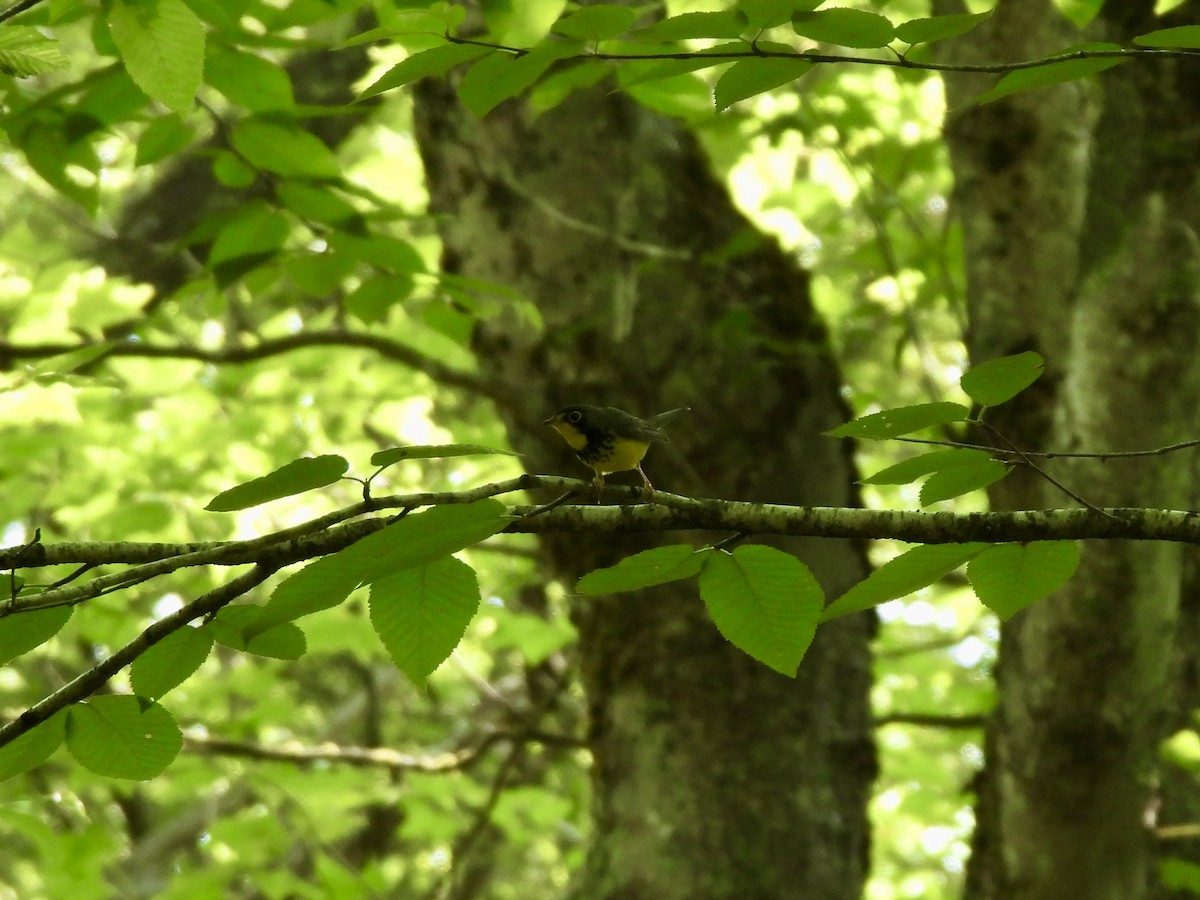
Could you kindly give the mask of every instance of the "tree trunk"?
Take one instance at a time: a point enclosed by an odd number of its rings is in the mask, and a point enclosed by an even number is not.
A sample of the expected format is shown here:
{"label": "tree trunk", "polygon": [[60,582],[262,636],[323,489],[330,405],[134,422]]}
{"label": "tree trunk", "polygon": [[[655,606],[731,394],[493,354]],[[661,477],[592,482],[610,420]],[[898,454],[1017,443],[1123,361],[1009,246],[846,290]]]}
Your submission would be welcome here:
{"label": "tree trunk", "polygon": [[[446,85],[425,83],[417,92],[417,129],[434,210],[441,218],[446,270],[510,285],[535,299],[545,323],[534,323],[507,299],[477,330],[476,348],[487,377],[502,387],[513,441],[532,470],[586,474],[541,420],[567,402],[616,405],[644,415],[680,405],[694,410],[670,426],[672,445],[655,445],[645,465],[657,488],[696,495],[830,505],[855,504],[853,468],[845,446],[819,434],[845,418],[825,333],[812,312],[805,274],[739,215],[687,131],[605,86],[580,92],[535,120],[523,104],[507,103],[480,122],[464,111]],[[707,618],[693,581],[627,595],[570,601],[581,633],[582,672],[591,714],[595,832],[578,894],[588,898],[849,898],[861,893],[868,857],[867,801],[875,767],[868,704],[870,619],[858,616],[823,627],[793,682],[730,647]],[[646,537],[598,541],[573,536],[545,541],[546,573],[570,584],[579,574],[646,546]],[[863,549],[842,541],[779,542],[805,559],[832,597],[865,574]]]}
{"label": "tree trunk", "polygon": [[[964,227],[971,307],[970,348],[974,362],[1017,350],[1036,349],[1047,358],[1047,376],[1040,390],[993,421],[1022,448],[1096,452],[1149,449],[1197,435],[1195,349],[1200,333],[1196,286],[1197,148],[1186,123],[1195,121],[1200,69],[1180,62],[1119,66],[1093,82],[1044,89],[975,108],[966,104],[983,87],[973,75],[947,78],[951,112],[947,131],[957,181],[956,206]],[[1058,595],[1017,615],[1002,631],[998,707],[989,729],[968,897],[1037,900],[1067,897],[1125,900],[1145,896],[1153,878],[1152,793],[1158,746],[1170,717],[1169,663],[1176,638],[1184,564],[1178,546],[1131,544],[1083,545],[1081,570]],[[1064,460],[1052,465],[1055,476],[1095,506],[1194,507],[1196,494],[1186,458],[1178,455],[1124,460]],[[958,55],[991,60],[1031,58],[1084,40],[1047,0],[1010,0]],[[1163,25],[1152,20],[1152,3],[1106,4],[1089,37],[1121,41]],[[993,493],[994,508],[1068,504],[1067,498],[1031,473]]]}

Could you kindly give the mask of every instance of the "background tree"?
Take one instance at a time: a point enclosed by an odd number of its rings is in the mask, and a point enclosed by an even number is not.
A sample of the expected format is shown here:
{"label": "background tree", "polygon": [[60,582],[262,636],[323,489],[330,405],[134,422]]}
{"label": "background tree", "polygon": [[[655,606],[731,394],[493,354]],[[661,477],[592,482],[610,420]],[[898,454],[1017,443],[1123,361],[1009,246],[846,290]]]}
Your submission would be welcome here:
{"label": "background tree", "polygon": [[[871,687],[883,768],[875,791],[871,897],[957,895],[973,812],[959,792],[977,766],[996,626],[952,572],[967,559],[970,582],[1007,625],[968,889],[979,896],[1061,896],[1064,871],[1088,897],[1188,890],[1200,882],[1182,858],[1155,869],[1146,820],[1159,740],[1173,731],[1160,834],[1185,834],[1194,802],[1186,558],[1171,541],[1198,541],[1187,515],[1148,511],[947,518],[845,509],[812,512],[690,500],[685,495],[844,507],[857,501],[847,443],[819,436],[849,413],[954,398],[964,332],[974,361],[1009,358],[962,381],[986,424],[945,403],[850,426],[854,438],[924,435],[1001,443],[991,455],[939,447],[868,479],[867,504],[905,509],[942,498],[969,512],[977,490],[1025,463],[991,491],[997,508],[1064,504],[1010,447],[1105,451],[1156,446],[1193,436],[1186,391],[1159,398],[1158,384],[1191,384],[1194,142],[1187,139],[1195,10],[1144,5],[1008,3],[989,11],[894,2],[885,13],[788,2],[666,9],[660,22],[620,6],[531,5],[464,25],[462,7],[152,3],[18,4],[0,16],[3,126],[11,144],[0,267],[5,552],[10,599],[0,618],[3,699],[4,881],[17,896],[332,893],[338,896],[683,895],[854,896],[867,876],[865,806],[874,766],[865,696]],[[564,478],[508,480],[520,471],[579,471],[540,419],[576,398],[647,411],[688,403],[695,410],[648,462],[661,493],[655,506],[522,508],[514,490],[545,501],[576,483]],[[1188,507],[1185,457],[1042,467],[1088,503]],[[665,525],[676,543],[724,542],[675,564],[696,579],[592,598],[592,587],[663,580],[625,567],[573,589],[578,574],[657,543]],[[882,562],[902,549],[888,540],[929,541],[838,599],[807,649],[819,609],[783,547],[808,563],[831,601],[863,576],[864,537]],[[929,44],[949,66],[947,131],[962,233],[944,217],[950,182]],[[1084,569],[1063,596],[1017,612],[1070,574],[1073,537],[1159,540],[1153,544],[1084,543]],[[866,607],[882,605],[873,684],[868,679]],[[895,445],[862,443],[866,472],[898,461]],[[1035,59],[1096,36],[1111,40],[1053,64]],[[732,565],[746,579],[738,590],[713,585]]]}

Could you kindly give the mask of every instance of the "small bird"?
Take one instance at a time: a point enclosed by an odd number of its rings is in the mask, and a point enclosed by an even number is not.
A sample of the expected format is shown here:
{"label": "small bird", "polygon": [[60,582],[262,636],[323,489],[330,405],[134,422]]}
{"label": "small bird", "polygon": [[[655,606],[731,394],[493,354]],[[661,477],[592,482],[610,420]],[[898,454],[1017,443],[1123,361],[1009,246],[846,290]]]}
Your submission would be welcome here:
{"label": "small bird", "polygon": [[668,442],[660,427],[686,412],[691,408],[677,408],[643,419],[613,407],[567,406],[543,422],[558,431],[580,460],[595,471],[594,482],[598,497],[604,483],[604,474],[635,469],[642,478],[646,497],[653,499],[654,487],[640,466],[652,442]]}

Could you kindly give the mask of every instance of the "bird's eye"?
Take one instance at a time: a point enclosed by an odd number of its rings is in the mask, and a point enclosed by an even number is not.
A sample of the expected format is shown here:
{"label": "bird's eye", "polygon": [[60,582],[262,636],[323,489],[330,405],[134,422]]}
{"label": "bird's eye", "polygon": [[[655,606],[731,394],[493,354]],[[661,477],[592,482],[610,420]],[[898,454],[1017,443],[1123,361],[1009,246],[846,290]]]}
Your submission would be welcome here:
{"label": "bird's eye", "polygon": [[581,422],[583,417],[582,413],[577,410],[569,412],[567,416],[567,421],[573,424],[577,424]]}

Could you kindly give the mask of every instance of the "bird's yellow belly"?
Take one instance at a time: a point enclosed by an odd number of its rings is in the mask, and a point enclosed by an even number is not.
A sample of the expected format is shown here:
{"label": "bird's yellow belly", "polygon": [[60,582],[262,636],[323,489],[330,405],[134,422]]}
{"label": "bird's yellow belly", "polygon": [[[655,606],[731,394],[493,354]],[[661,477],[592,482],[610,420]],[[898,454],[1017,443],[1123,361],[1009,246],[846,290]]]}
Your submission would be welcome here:
{"label": "bird's yellow belly", "polygon": [[648,451],[648,442],[622,438],[617,438],[611,444],[605,443],[588,447],[578,452],[579,458],[596,471],[602,474],[636,469]]}

